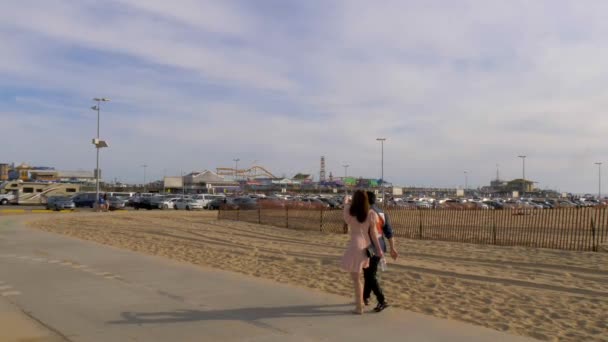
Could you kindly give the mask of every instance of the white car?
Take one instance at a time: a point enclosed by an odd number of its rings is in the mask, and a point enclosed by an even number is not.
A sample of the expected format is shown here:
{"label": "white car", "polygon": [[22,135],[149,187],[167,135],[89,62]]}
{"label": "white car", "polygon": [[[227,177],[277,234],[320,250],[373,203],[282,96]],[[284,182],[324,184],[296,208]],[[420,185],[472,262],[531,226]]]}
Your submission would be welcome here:
{"label": "white car", "polygon": [[158,203],[158,208],[161,209],[175,209],[175,204],[179,198],[165,198],[164,200]]}
{"label": "white car", "polygon": [[194,199],[179,199],[175,201],[175,207],[174,205],[175,210],[186,210],[203,209],[203,204],[198,201]]}
{"label": "white car", "polygon": [[197,200],[201,205],[202,203],[203,208],[206,208],[209,203],[213,200],[218,198],[222,198],[226,197],[224,195],[206,194],[197,194],[192,197],[192,199]]}

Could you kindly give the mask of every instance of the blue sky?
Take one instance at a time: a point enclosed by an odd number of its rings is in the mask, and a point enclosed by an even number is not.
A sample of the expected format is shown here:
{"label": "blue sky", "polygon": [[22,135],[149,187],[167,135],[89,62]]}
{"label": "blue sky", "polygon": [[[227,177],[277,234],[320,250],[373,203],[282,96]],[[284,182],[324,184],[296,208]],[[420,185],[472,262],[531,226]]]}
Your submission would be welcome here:
{"label": "blue sky", "polygon": [[340,176],[347,161],[350,174],[377,178],[380,173],[380,147],[375,137],[385,137],[385,178],[401,185],[463,186],[465,169],[471,186],[487,184],[495,175],[497,163],[505,179],[521,176],[520,154],[527,154],[526,177],[539,182],[538,187],[577,192],[597,191],[597,160],[608,162],[605,138],[608,122],[604,119],[608,101],[608,25],[603,16],[608,9],[605,1],[283,1],[119,0],[97,1],[82,0],[8,1],[0,14],[0,133],[1,161],[55,166],[60,169],[93,169],[96,155],[90,141],[96,130],[96,113],[90,110],[92,97],[109,97],[113,101],[102,105],[101,135],[112,146],[101,154],[105,179],[135,182],[143,180],[142,164],[148,164],[148,178],[233,165],[232,158],[241,158],[241,167],[257,161],[278,175],[306,172],[318,174],[320,155],[326,155],[328,170]]}

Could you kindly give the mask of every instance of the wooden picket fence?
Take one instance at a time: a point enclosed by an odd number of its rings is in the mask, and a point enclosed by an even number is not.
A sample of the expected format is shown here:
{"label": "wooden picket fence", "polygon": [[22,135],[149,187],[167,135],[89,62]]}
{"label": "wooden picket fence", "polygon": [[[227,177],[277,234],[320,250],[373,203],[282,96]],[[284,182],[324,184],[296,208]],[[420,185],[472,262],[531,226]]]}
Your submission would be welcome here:
{"label": "wooden picket fence", "polygon": [[[608,243],[608,208],[604,207],[591,208],[527,209],[492,210],[419,209],[399,208],[389,208],[385,210],[393,228],[395,236],[410,239],[447,241],[506,246],[518,246],[586,251],[597,251],[598,247]],[[343,210],[313,210],[284,208],[286,209],[219,210],[218,218],[224,220],[233,220],[301,230],[311,230],[336,233],[344,233]]]}

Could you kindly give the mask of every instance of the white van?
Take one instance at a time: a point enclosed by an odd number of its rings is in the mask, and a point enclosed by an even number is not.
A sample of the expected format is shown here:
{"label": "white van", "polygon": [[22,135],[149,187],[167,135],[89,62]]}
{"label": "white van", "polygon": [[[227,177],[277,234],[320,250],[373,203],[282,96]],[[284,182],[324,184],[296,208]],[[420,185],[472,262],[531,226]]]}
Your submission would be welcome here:
{"label": "white van", "polygon": [[135,194],[135,192],[106,192],[109,198],[110,197],[119,197],[123,198],[128,199],[134,196]]}
{"label": "white van", "polygon": [[221,194],[197,194],[192,196],[192,200],[193,199],[202,204],[203,208],[206,208],[208,203],[215,199],[221,198],[225,198],[225,195]]}

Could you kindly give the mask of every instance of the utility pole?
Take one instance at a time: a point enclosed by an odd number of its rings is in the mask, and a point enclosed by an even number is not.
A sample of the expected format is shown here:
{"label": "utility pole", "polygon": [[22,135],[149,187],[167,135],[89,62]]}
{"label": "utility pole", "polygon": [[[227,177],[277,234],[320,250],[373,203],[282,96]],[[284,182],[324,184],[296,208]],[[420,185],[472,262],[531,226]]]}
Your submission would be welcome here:
{"label": "utility pole", "polygon": [[598,165],[598,201],[602,200],[601,199],[601,168],[602,162],[597,162],[594,164]]}
{"label": "utility pole", "polygon": [[167,168],[163,169],[163,195],[167,194],[166,193],[165,179],[166,177],[166,169]]}
{"label": "utility pole", "polygon": [[386,138],[377,138],[376,140],[381,142],[381,178],[382,200],[382,204],[384,207],[385,203],[384,184],[384,172],[383,167],[384,167],[383,163],[384,157],[383,147],[384,143],[386,140]]}
{"label": "utility pole", "polygon": [[185,188],[184,175],[183,170],[180,170],[181,174],[182,186],[182,198],[186,197],[185,196]]}
{"label": "utility pole", "polygon": [[499,164],[496,164],[496,180],[498,181],[500,179],[499,176]]}
{"label": "utility pole", "polygon": [[238,163],[240,160],[239,158],[236,158],[232,160],[235,162],[235,177],[234,175],[235,182],[238,178]]}
{"label": "utility pole", "polygon": [[146,170],[148,166],[148,165],[145,164],[140,167],[142,167],[144,171],[143,176],[143,185],[144,193],[148,192],[147,191],[146,176]]}
{"label": "utility pole", "polygon": [[347,175],[347,170],[350,165],[349,164],[346,164],[342,165],[344,168],[344,181],[343,184],[344,182],[345,193],[347,189],[346,181]]}
{"label": "utility pole", "polygon": [[525,158],[528,156],[524,155],[519,155],[518,157],[522,159],[522,196],[524,192],[525,194],[526,189],[526,185],[525,170]]}

